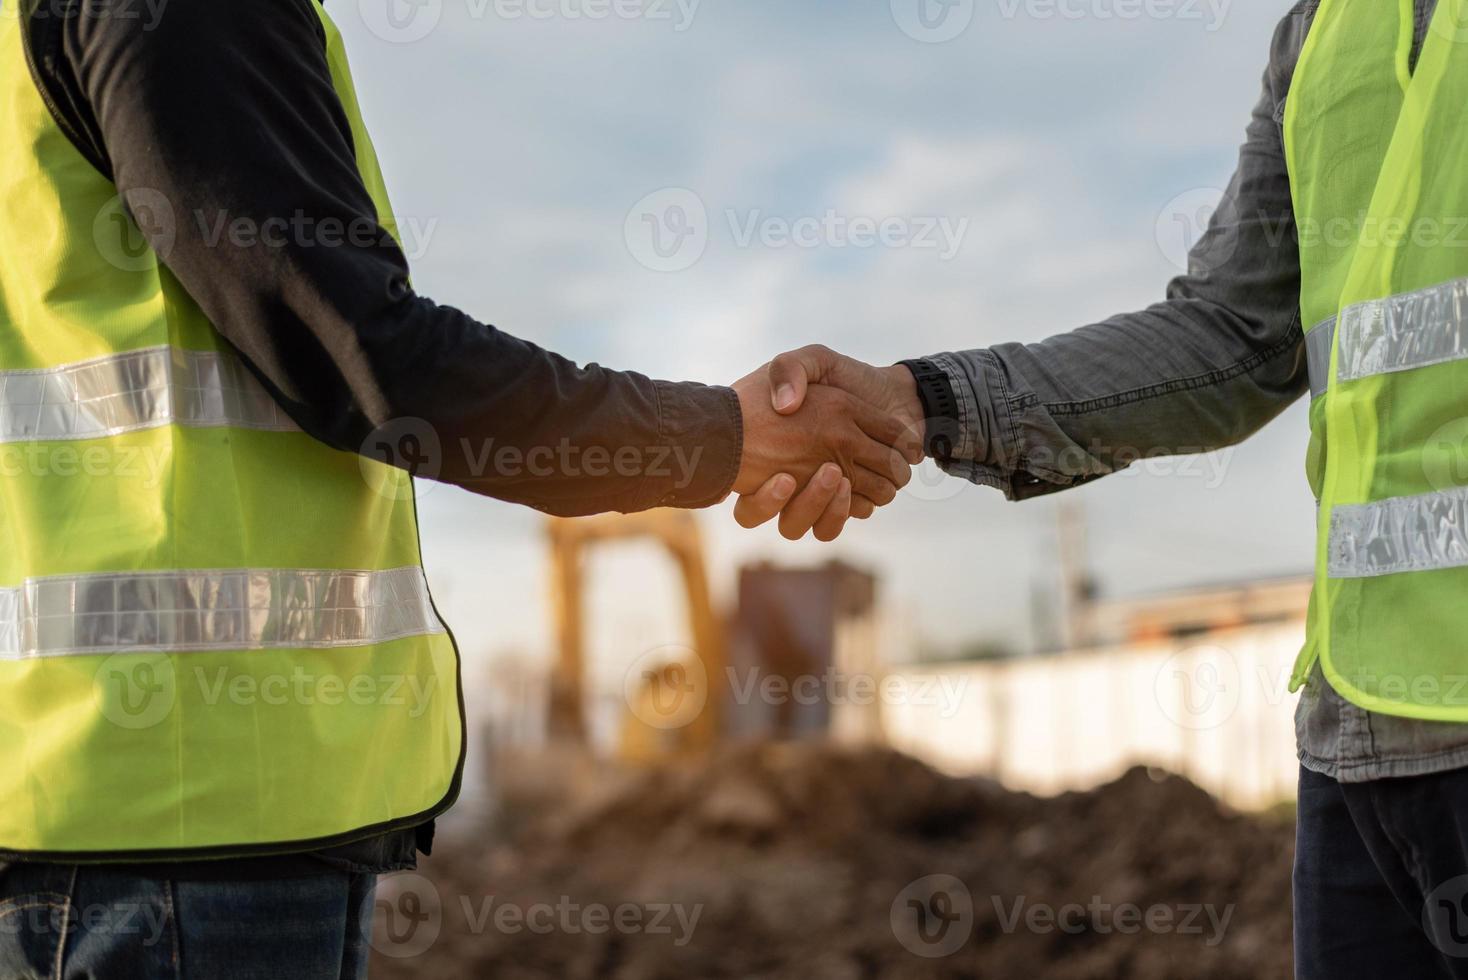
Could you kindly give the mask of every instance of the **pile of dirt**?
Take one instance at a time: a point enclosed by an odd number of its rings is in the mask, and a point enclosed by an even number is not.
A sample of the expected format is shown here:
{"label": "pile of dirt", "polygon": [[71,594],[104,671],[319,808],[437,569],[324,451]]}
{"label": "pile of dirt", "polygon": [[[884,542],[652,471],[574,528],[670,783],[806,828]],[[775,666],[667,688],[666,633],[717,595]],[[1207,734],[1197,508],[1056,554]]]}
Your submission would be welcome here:
{"label": "pile of dirt", "polygon": [[384,880],[378,914],[421,919],[424,929],[377,933],[376,977],[667,980],[689,978],[908,978],[1037,977],[1071,979],[1286,977],[1290,974],[1290,823],[1233,814],[1187,780],[1138,768],[1094,791],[1044,799],[1005,790],[989,781],[952,779],[898,753],[799,743],[738,746],[701,763],[629,771],[567,759],[520,760],[496,773],[501,797],[482,827],[483,846],[445,840],[421,873]]}

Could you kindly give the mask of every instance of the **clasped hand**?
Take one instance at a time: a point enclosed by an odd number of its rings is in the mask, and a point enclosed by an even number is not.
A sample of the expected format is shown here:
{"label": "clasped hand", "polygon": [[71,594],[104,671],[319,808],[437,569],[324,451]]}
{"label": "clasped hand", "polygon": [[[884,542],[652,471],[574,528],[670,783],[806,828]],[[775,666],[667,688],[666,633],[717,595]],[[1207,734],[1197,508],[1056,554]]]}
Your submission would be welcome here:
{"label": "clasped hand", "polygon": [[779,515],[780,533],[795,541],[811,530],[820,541],[835,540],[850,518],[866,519],[879,507],[890,503],[911,478],[911,467],[922,459],[922,411],[911,371],[901,366],[879,368],[816,345],[784,354],[734,384],[743,415],[744,439],[739,472],[732,489],[739,495],[734,517],[744,527],[756,527]]}

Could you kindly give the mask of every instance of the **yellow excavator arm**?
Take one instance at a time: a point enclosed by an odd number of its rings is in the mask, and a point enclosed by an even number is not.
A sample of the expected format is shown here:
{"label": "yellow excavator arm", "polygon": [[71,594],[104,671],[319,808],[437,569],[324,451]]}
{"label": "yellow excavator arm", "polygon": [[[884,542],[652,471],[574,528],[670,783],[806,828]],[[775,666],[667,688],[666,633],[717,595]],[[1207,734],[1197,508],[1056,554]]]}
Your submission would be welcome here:
{"label": "yellow excavator arm", "polygon": [[[631,702],[622,728],[620,752],[624,757],[641,759],[676,751],[703,751],[714,745],[720,734],[726,645],[725,628],[712,603],[699,525],[692,512],[662,509],[627,515],[609,515],[572,519],[551,518],[546,529],[550,540],[553,606],[558,642],[558,657],[550,688],[549,729],[552,739],[585,743],[588,737],[585,711],[584,553],[589,545],[613,540],[652,539],[662,544],[676,562],[683,581],[697,665],[667,661],[641,673],[640,686],[628,692]],[[661,727],[648,724],[652,700],[662,696],[663,685],[701,683],[701,709],[679,727]]]}

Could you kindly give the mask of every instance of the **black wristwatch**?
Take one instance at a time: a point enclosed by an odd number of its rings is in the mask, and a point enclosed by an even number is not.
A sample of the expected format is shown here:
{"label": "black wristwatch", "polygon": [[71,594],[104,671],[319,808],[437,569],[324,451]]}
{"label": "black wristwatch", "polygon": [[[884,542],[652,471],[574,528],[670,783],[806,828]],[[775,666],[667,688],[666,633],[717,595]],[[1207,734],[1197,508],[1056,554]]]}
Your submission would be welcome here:
{"label": "black wristwatch", "polygon": [[928,359],[915,359],[898,362],[913,374],[925,419],[924,451],[930,457],[942,462],[951,461],[960,430],[960,417],[956,398],[948,374]]}

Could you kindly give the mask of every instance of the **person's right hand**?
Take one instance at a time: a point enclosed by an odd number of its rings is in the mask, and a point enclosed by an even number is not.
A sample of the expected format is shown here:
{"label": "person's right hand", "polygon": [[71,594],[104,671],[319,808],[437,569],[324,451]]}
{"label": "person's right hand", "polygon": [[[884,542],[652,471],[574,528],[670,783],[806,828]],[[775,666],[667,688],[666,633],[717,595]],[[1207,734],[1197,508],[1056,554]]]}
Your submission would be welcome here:
{"label": "person's right hand", "polygon": [[[910,478],[912,460],[892,447],[906,443],[907,422],[849,393],[826,385],[805,386],[799,409],[776,410],[768,365],[734,383],[744,420],[744,445],[734,489],[742,498],[735,515],[742,525],[753,526],[779,513],[781,533],[794,540],[814,526],[818,539],[829,540],[838,535],[856,500],[878,505],[890,502]],[[765,517],[750,524],[750,507],[753,500]],[[806,488],[795,497],[796,487]]]}
{"label": "person's right hand", "polygon": [[917,449],[916,462],[921,460],[923,410],[913,375],[905,366],[878,367],[836,352],[822,345],[811,345],[778,356],[768,364],[769,380],[774,393],[773,408],[781,414],[791,414],[799,410],[806,400],[810,385],[817,384],[840,388],[902,423],[906,429],[903,443],[898,448],[908,456]]}
{"label": "person's right hand", "polygon": [[[912,373],[905,366],[877,367],[843,355],[817,344],[777,356],[766,368],[768,384],[772,393],[771,408],[781,415],[797,414],[816,385],[840,388],[900,425],[894,450],[911,464],[921,462],[924,424],[922,407]],[[755,527],[781,514],[782,529],[815,526],[820,540],[830,540],[839,534],[847,516],[864,519],[872,515],[877,507],[889,502],[906,479],[890,494],[853,494],[848,512],[837,513],[839,501],[834,490],[828,495],[829,505],[821,505],[815,482],[792,502],[796,482],[776,476],[753,493],[741,493],[735,508],[735,517],[744,527]]]}

